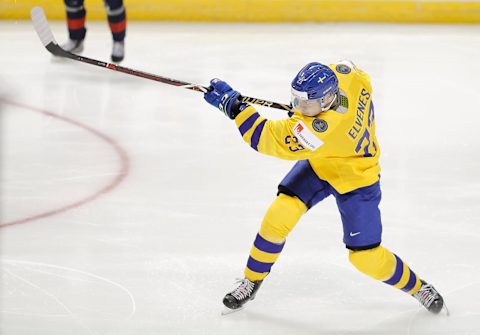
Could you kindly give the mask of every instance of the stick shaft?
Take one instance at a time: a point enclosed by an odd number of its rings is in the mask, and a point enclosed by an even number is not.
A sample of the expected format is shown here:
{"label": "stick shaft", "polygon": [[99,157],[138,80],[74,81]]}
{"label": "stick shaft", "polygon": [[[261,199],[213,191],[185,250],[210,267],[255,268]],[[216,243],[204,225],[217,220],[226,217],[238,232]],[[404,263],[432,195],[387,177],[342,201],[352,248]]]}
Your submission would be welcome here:
{"label": "stick shaft", "polygon": [[[35,29],[46,49],[55,56],[63,57],[116,71],[135,76],[187,89],[205,93],[210,89],[204,86],[174,79],[149,73],[125,67],[112,63],[108,63],[79,55],[63,50],[56,42],[49,26],[45,15],[41,7],[34,7],[31,12],[32,21]],[[261,99],[246,96],[242,96],[242,101],[249,104],[254,104],[286,111],[290,111],[291,107],[288,105]]]}
{"label": "stick shaft", "polygon": [[176,86],[196,91],[207,92],[207,88],[201,85],[197,85],[182,81],[161,76],[125,67],[117,65],[112,63],[108,63],[90,58],[74,54],[66,51],[61,48],[58,44],[54,43],[49,43],[46,47],[48,51],[57,56],[63,57],[89,64],[94,65],[112,70],[139,77],[160,82],[167,84]]}

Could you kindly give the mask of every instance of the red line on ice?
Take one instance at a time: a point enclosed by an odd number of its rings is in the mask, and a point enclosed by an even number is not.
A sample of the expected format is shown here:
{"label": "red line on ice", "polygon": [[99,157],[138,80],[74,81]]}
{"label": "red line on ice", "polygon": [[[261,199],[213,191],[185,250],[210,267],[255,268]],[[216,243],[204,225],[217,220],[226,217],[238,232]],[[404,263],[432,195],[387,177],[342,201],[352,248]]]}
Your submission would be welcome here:
{"label": "red line on ice", "polygon": [[22,224],[57,215],[84,205],[95,200],[99,197],[111,191],[115,188],[125,179],[129,172],[129,158],[125,150],[114,140],[108,136],[98,131],[93,128],[71,119],[46,111],[33,107],[10,101],[2,100],[3,103],[26,109],[32,111],[54,118],[80,128],[87,131],[108,144],[114,149],[120,158],[120,168],[115,177],[109,184],[96,192],[84,198],[56,209],[49,210],[35,215],[0,224],[0,229],[10,226]]}

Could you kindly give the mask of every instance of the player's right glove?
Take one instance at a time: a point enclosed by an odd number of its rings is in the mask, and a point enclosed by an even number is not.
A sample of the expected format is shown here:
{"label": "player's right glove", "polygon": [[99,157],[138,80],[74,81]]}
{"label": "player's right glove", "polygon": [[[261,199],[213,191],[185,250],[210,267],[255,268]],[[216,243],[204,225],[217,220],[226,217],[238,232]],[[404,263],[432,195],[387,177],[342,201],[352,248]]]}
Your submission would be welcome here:
{"label": "player's right glove", "polygon": [[204,94],[204,99],[210,104],[216,107],[232,120],[242,111],[246,108],[246,104],[241,101],[241,96],[239,92],[234,90],[225,82],[218,79],[212,79],[210,83],[209,91]]}

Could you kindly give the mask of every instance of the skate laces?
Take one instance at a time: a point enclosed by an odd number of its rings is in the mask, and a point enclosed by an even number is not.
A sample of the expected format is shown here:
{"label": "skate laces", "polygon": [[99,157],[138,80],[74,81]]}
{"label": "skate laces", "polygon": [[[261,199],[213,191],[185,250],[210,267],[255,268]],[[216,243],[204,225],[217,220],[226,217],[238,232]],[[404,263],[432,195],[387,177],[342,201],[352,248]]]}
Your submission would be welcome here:
{"label": "skate laces", "polygon": [[250,297],[255,285],[256,284],[252,282],[245,278],[243,279],[237,279],[235,283],[240,284],[235,290],[230,293],[230,294],[238,300],[242,300],[248,297]]}
{"label": "skate laces", "polygon": [[428,284],[424,284],[417,293],[414,294],[414,296],[421,304],[427,308],[437,299],[438,295],[437,291],[434,289],[432,285]]}

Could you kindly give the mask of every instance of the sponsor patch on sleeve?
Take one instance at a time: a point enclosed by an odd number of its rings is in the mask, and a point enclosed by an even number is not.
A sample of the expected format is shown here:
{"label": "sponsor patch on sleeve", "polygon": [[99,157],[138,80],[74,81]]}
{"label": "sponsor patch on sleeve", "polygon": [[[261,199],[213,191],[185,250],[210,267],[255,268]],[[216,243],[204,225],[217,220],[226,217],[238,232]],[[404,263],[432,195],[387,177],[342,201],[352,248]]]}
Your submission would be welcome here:
{"label": "sponsor patch on sleeve", "polygon": [[298,121],[294,126],[292,129],[293,132],[300,142],[308,149],[312,151],[313,151],[319,148],[323,143],[304,123],[303,121]]}

